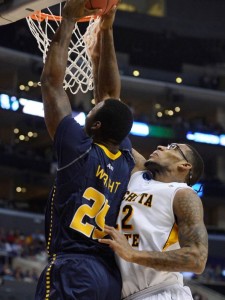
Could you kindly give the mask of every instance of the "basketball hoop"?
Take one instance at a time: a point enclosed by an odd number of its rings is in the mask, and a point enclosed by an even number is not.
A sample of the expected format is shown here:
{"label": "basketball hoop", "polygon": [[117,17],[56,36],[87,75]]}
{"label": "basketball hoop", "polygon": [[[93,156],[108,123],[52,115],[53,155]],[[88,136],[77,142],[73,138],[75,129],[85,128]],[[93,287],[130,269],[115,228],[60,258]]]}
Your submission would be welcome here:
{"label": "basketball hoop", "polygon": [[[96,40],[96,36],[95,32],[100,20],[100,17],[93,17],[89,16],[79,20],[79,22],[87,22],[87,27],[85,33],[83,34],[79,27],[79,25],[76,21],[68,51],[68,62],[63,85],[65,90],[69,89],[74,95],[79,91],[86,93],[94,88],[93,80],[92,67],[88,49],[90,49],[94,44]],[[43,55],[43,63],[45,63],[47,52],[51,42],[52,38],[56,31],[62,19],[61,13],[63,4],[59,3],[56,8],[58,15],[52,12],[53,9],[49,7],[42,11],[38,11],[26,18],[29,27],[31,32],[36,39],[38,44],[38,47],[41,51]]]}

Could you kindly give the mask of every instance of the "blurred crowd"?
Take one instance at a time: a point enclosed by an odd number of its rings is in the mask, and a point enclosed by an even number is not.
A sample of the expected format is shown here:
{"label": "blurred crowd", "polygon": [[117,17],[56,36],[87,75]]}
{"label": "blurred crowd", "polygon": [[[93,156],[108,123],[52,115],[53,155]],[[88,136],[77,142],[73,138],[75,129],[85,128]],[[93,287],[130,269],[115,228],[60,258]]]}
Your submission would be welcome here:
{"label": "blurred crowd", "polygon": [[21,267],[16,267],[14,268],[7,263],[6,263],[1,266],[0,275],[3,281],[4,280],[15,280],[29,282],[37,282],[39,276],[38,272],[34,269],[33,270],[29,270],[23,271]]}
{"label": "blurred crowd", "polygon": [[211,263],[209,259],[205,269],[203,273],[199,275],[194,273],[191,279],[195,281],[200,283],[209,285],[212,284],[222,285],[225,286],[225,259],[223,262],[222,260],[215,263]]}
{"label": "blurred crowd", "polygon": [[[31,266],[33,262],[40,263],[40,265],[46,263],[47,259],[47,255],[45,251],[45,238],[43,233],[39,232],[28,234],[24,234],[18,230],[11,230],[7,231],[3,228],[0,228],[0,277],[5,280],[22,280],[28,282],[34,282],[38,280],[39,274],[39,270]],[[26,259],[28,263],[27,268],[19,265],[15,265],[15,258],[19,258],[18,257]],[[32,262],[29,267],[29,261]]]}

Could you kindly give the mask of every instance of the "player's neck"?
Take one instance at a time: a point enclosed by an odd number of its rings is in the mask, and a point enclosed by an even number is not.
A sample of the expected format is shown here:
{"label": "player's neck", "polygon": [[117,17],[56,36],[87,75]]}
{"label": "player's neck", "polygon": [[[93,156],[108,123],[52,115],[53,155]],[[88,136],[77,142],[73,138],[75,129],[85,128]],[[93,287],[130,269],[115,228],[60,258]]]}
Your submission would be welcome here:
{"label": "player's neck", "polygon": [[158,172],[156,170],[154,173],[154,179],[158,181],[166,183],[173,182],[183,182],[183,180],[176,175],[178,174],[172,174],[174,173],[167,170],[162,171],[162,170]]}

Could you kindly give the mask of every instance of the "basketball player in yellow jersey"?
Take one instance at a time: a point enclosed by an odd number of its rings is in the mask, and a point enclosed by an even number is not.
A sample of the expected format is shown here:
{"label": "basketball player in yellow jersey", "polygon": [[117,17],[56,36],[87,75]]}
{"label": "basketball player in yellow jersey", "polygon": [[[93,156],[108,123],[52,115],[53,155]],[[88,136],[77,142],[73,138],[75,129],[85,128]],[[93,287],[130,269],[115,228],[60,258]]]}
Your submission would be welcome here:
{"label": "basketball player in yellow jersey", "polygon": [[208,243],[207,232],[203,220],[203,207],[200,199],[190,186],[197,182],[203,171],[203,162],[197,151],[187,144],[173,144],[166,146],[159,146],[149,157],[147,161],[139,154],[135,152],[136,164],[129,183],[127,192],[123,199],[118,217],[117,224],[119,231],[109,226],[105,226],[105,232],[111,236],[111,240],[102,238],[101,242],[109,245],[117,255],[123,283],[122,298],[128,300],[152,300],[163,299],[184,300],[193,299],[189,288],[184,286],[181,272],[188,271],[199,274],[203,272],[206,263],[208,251]]}

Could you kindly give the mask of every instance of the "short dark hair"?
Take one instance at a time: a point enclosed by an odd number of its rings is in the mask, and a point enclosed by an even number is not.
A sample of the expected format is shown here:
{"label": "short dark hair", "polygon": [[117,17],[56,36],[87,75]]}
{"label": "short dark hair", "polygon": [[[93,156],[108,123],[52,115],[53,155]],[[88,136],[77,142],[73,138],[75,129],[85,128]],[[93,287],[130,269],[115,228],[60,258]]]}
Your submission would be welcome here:
{"label": "short dark hair", "polygon": [[204,172],[204,162],[201,156],[196,149],[188,144],[185,144],[188,146],[189,150],[187,150],[186,154],[189,161],[192,165],[192,171],[191,169],[192,174],[192,178],[190,180],[190,185],[193,185],[199,181],[202,176]]}
{"label": "short dark hair", "polygon": [[110,139],[116,143],[121,143],[124,138],[128,135],[132,127],[133,121],[133,116],[130,108],[124,103],[116,99],[111,99],[111,98],[104,101],[104,105],[98,110],[95,116],[95,121],[100,121],[102,125],[101,128],[101,134],[103,139]]}

